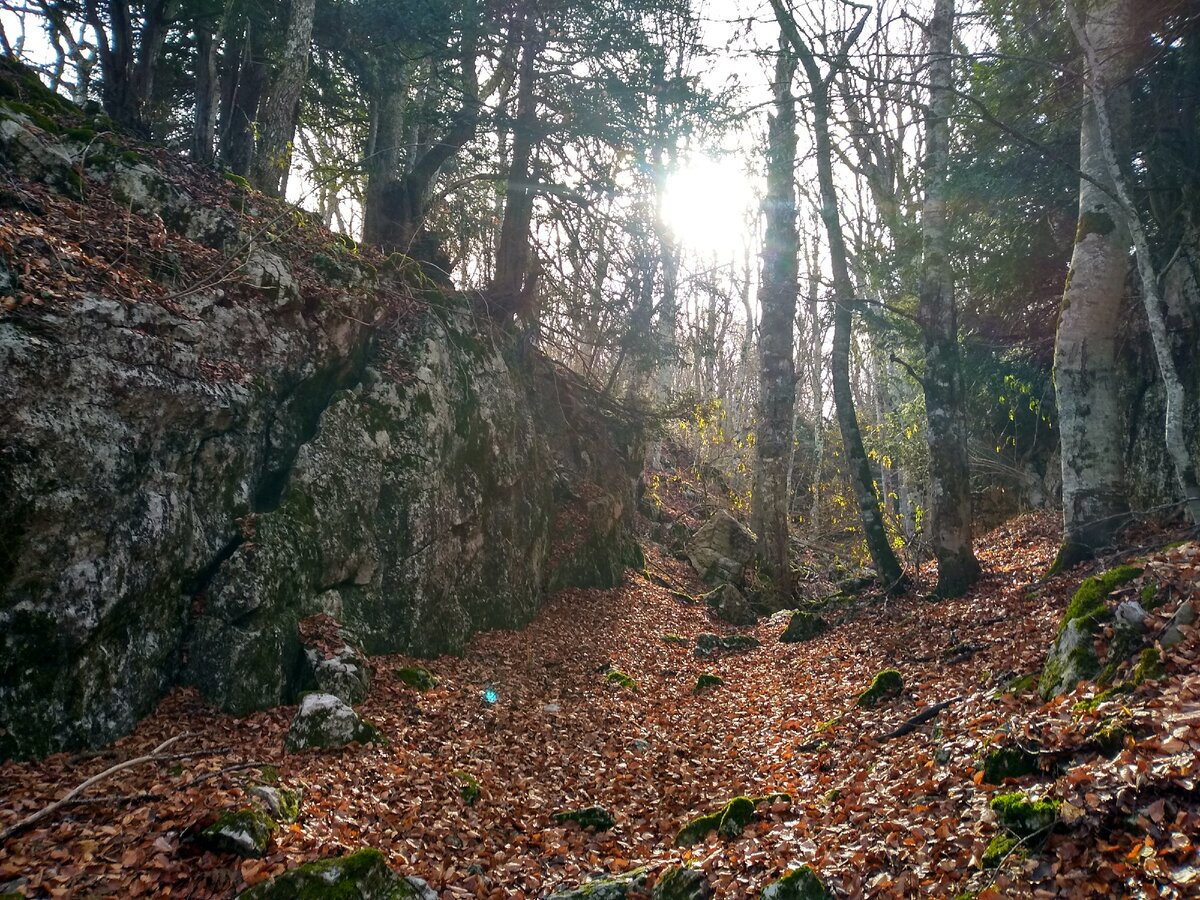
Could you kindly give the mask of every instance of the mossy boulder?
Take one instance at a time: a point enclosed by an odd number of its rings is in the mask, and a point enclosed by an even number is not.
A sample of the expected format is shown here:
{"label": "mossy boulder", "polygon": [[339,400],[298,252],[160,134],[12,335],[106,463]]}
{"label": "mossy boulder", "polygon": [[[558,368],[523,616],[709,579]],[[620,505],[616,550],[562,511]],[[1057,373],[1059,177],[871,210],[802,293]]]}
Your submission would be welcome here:
{"label": "mossy boulder", "polygon": [[723,653],[731,653],[747,651],[761,646],[761,642],[752,636],[735,634],[721,636],[710,633],[702,633],[697,636],[695,648],[693,654],[697,657],[711,657]]}
{"label": "mossy boulder", "polygon": [[[1093,679],[1102,673],[1102,667],[1094,646],[1094,639],[1102,622],[1113,616],[1106,601],[1114,590],[1138,577],[1143,571],[1135,566],[1122,565],[1096,576],[1085,579],[1074,594],[1063,617],[1057,636],[1050,649],[1039,683],[1039,693],[1046,700],[1074,689],[1079,681]],[[1110,666],[1120,665],[1118,657],[1135,649],[1131,640],[1115,641],[1108,654]]]}
{"label": "mossy boulder", "polygon": [[999,794],[991,800],[990,806],[1001,825],[1017,836],[1024,838],[1049,830],[1058,819],[1059,801],[1048,799],[1031,801],[1021,792]]}
{"label": "mossy boulder", "polygon": [[349,644],[344,645],[330,653],[316,647],[305,647],[305,659],[310,675],[310,681],[319,692],[335,695],[350,705],[361,703],[369,693],[371,681],[371,669],[364,654],[357,648]]}
{"label": "mossy boulder", "polygon": [[252,807],[247,807],[236,811],[224,813],[212,824],[200,831],[196,836],[198,846],[215,853],[227,853],[249,858],[259,858],[265,855],[270,847],[273,834],[278,827],[275,821],[263,811]]}
{"label": "mossy boulder", "polygon": [[599,805],[578,809],[561,811],[553,814],[552,819],[556,822],[560,823],[574,822],[582,828],[594,830],[600,832],[611,830],[615,825],[615,821],[611,814],[604,808]]}
{"label": "mossy boulder", "polygon": [[395,677],[403,683],[424,692],[435,688],[438,684],[440,679],[423,666],[415,665],[402,667],[395,671]]}
{"label": "mossy boulder", "polygon": [[886,669],[878,673],[874,678],[870,686],[860,694],[856,701],[858,707],[871,708],[882,702],[895,698],[903,691],[904,683],[901,673],[895,669]]}
{"label": "mossy boulder", "polygon": [[298,818],[303,797],[303,790],[298,788],[291,790],[275,785],[264,785],[251,786],[249,793],[261,802],[272,819],[277,822],[286,824],[295,822]]}
{"label": "mossy boulder", "polygon": [[805,865],[791,871],[777,881],[767,886],[761,894],[761,900],[833,900],[833,896],[824,885],[820,878],[810,866]]}
{"label": "mossy boulder", "polygon": [[787,627],[780,637],[780,641],[786,643],[797,643],[804,642],[814,639],[828,630],[829,626],[825,620],[816,614],[805,611],[795,611],[789,618]]}
{"label": "mossy boulder", "polygon": [[737,626],[752,626],[757,620],[756,613],[740,590],[732,584],[723,584],[704,596],[705,603],[712,615],[721,621]]}
{"label": "mossy boulder", "polygon": [[238,900],[437,900],[437,894],[421,879],[401,876],[390,869],[383,854],[374,849],[364,849],[344,856],[313,861],[289,870],[240,894]]}
{"label": "mossy boulder", "polygon": [[545,900],[622,900],[636,894],[642,894],[648,880],[648,871],[644,868],[638,868],[619,875],[600,877],[573,888],[566,888],[549,895]]}
{"label": "mossy boulder", "polygon": [[383,736],[375,726],[361,719],[353,709],[338,698],[330,694],[308,694],[303,699],[298,711],[289,728],[285,741],[285,748],[290,752],[319,748],[333,749],[343,747],[352,742],[366,743],[382,741]]}
{"label": "mossy boulder", "polygon": [[1020,845],[1020,839],[1011,834],[1003,833],[993,837],[986,848],[980,862],[982,869],[994,869],[999,867],[1014,851]]}
{"label": "mossy boulder", "polygon": [[666,643],[673,646],[687,646],[689,643],[688,639],[677,634],[671,633],[665,633],[661,635],[661,639]]}
{"label": "mossy boulder", "polygon": [[1142,650],[1133,674],[1132,683],[1136,686],[1148,680],[1155,680],[1163,678],[1165,674],[1162,664],[1160,651],[1154,647],[1148,647]]}
{"label": "mossy boulder", "polygon": [[699,694],[709,689],[721,686],[725,683],[723,678],[719,675],[712,673],[703,673],[698,676],[692,692],[695,694]]}
{"label": "mossy boulder", "polygon": [[712,888],[703,872],[697,869],[683,866],[671,866],[660,875],[651,894],[651,900],[707,900],[713,893]]}
{"label": "mossy boulder", "polygon": [[983,783],[1001,785],[1007,778],[1019,778],[1033,773],[1038,770],[1039,757],[1025,748],[1016,746],[1010,746],[997,749],[987,754],[983,762]]}
{"label": "mossy boulder", "polygon": [[697,817],[691,820],[680,829],[674,842],[676,847],[688,847],[703,841],[708,834],[715,830],[722,838],[736,838],[752,820],[755,813],[755,800],[746,796],[739,796],[733,798],[717,810]]}

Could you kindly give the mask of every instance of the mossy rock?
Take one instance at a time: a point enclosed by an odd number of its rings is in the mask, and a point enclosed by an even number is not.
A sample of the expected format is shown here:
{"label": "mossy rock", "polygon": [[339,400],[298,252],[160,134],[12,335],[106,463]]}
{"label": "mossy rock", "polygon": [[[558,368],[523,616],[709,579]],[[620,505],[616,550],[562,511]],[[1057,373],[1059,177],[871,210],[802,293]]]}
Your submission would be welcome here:
{"label": "mossy rock", "polygon": [[829,626],[827,622],[816,614],[804,611],[797,611],[791,615],[787,627],[780,637],[780,641],[786,643],[797,643],[804,642],[814,639],[828,630]]}
{"label": "mossy rock", "polygon": [[1028,673],[1016,677],[1007,682],[1001,691],[1005,694],[1016,695],[1020,695],[1028,692],[1036,687],[1038,683],[1038,675],[1035,673]]}
{"label": "mossy rock", "polygon": [[574,822],[582,828],[590,828],[598,832],[610,831],[615,825],[615,821],[610,813],[604,808],[599,805],[579,809],[562,811],[553,814],[552,819],[559,823]]}
{"label": "mossy rock", "polygon": [[1111,758],[1119,754],[1124,748],[1126,743],[1134,737],[1123,718],[1114,718],[1106,720],[1092,733],[1091,738],[1096,745],[1102,755]]}
{"label": "mossy rock", "polygon": [[676,646],[687,646],[689,643],[688,639],[673,633],[663,633],[661,638],[665,643]]}
{"label": "mossy rock", "polygon": [[402,667],[396,670],[394,674],[398,680],[421,691],[433,690],[438,684],[440,680],[427,669],[420,665]]}
{"label": "mossy rock", "polygon": [[1038,771],[1039,756],[1021,747],[1012,746],[996,749],[985,757],[983,767],[983,783],[1001,785],[1007,778],[1019,778]]}
{"label": "mossy rock", "polygon": [[893,699],[901,693],[904,687],[904,682],[901,673],[895,669],[886,669],[877,674],[868,688],[858,696],[856,703],[859,707],[870,708],[885,700]]}
{"label": "mossy rock", "polygon": [[1020,839],[1010,834],[1004,833],[993,837],[985,850],[980,862],[982,869],[994,869],[999,867],[1010,855],[1020,843]]}
{"label": "mossy rock", "polygon": [[725,683],[723,678],[719,675],[712,673],[703,673],[698,676],[692,692],[695,694],[699,694],[709,689],[723,685]]}
{"label": "mossy rock", "polygon": [[1163,678],[1165,674],[1162,664],[1160,651],[1154,647],[1148,647],[1142,650],[1133,674],[1132,681],[1134,686],[1140,685],[1148,680],[1155,680]]}
{"label": "mossy rock", "polygon": [[459,791],[462,798],[468,805],[473,805],[481,795],[481,787],[476,777],[466,771],[458,770],[452,774],[459,781]]}
{"label": "mossy rock", "polygon": [[251,807],[247,807],[236,811],[224,813],[211,825],[203,829],[196,837],[197,844],[213,853],[228,853],[249,858],[260,858],[265,855],[271,844],[272,836],[278,826],[272,818],[261,810]]}
{"label": "mossy rock", "polygon": [[548,896],[544,900],[623,900],[633,895],[643,895],[648,878],[648,869],[641,867],[619,875],[602,877],[585,883],[575,888],[566,888]]}
{"label": "mossy rock", "polygon": [[1072,711],[1076,713],[1093,713],[1103,704],[1117,697],[1131,692],[1132,686],[1128,684],[1121,684],[1104,690],[1092,698],[1076,702],[1072,707]]}
{"label": "mossy rock", "polygon": [[651,895],[651,900],[707,900],[713,893],[705,874],[697,869],[681,866],[671,866],[662,873],[656,883]]}
{"label": "mossy rock", "polygon": [[290,753],[308,749],[334,749],[343,747],[352,742],[364,743],[385,742],[383,735],[374,725],[358,717],[354,710],[338,698],[329,694],[308,694],[303,699],[285,739],[285,747]]}
{"label": "mossy rock", "polygon": [[715,830],[721,837],[730,838],[737,837],[752,820],[755,812],[755,800],[746,796],[738,796],[730,800],[723,806],[714,812],[696,817],[683,826],[678,833],[674,842],[677,847],[691,846],[704,840],[708,833]]}
{"label": "mossy rock", "polygon": [[761,894],[761,900],[833,900],[833,896],[825,886],[817,874],[810,866],[804,865],[788,873],[777,881],[767,886]]}
{"label": "mossy rock", "polygon": [[619,670],[613,670],[606,675],[605,682],[610,685],[631,690],[636,691],[638,686],[636,680],[627,674]]}
{"label": "mossy rock", "polygon": [[1038,685],[1039,694],[1046,700],[1075,688],[1079,681],[1094,678],[1100,671],[1100,664],[1096,654],[1091,626],[1083,619],[1069,621],[1052,645]]}
{"label": "mossy rock", "polygon": [[363,849],[345,856],[314,861],[289,870],[240,894],[238,900],[436,900],[437,896],[421,879],[401,877],[390,869],[382,853],[374,849]]}
{"label": "mossy rock", "polygon": [[280,823],[292,823],[298,820],[304,792],[300,789],[291,790],[272,785],[263,784],[251,787],[249,793],[262,802],[271,818]]}
{"label": "mossy rock", "polygon": [[761,646],[760,642],[752,636],[736,634],[721,636],[710,633],[703,633],[697,636],[694,656],[703,657],[713,656],[722,652],[730,653],[747,651]]}
{"label": "mossy rock", "polygon": [[1049,830],[1058,819],[1059,801],[1047,799],[1031,801],[1023,793],[1014,792],[998,795],[991,800],[990,807],[996,814],[1001,825],[1020,837],[1025,837]]}
{"label": "mossy rock", "polygon": [[1093,626],[1108,615],[1106,600],[1115,589],[1139,576],[1143,570],[1129,565],[1121,565],[1096,576],[1086,578],[1080,585],[1073,597],[1065,613],[1059,629],[1060,636],[1070,623],[1078,620]]}

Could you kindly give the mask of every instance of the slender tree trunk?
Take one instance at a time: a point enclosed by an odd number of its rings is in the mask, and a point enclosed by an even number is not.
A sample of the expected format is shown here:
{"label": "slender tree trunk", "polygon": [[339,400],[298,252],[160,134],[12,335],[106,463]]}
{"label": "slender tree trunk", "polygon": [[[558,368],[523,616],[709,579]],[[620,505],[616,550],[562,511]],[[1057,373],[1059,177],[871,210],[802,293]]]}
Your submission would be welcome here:
{"label": "slender tree trunk", "polygon": [[797,149],[795,100],[790,87],[796,71],[795,57],[782,40],[773,83],[775,114],[769,117],[767,156],[767,188],[763,203],[766,224],[760,290],[759,366],[760,392],[755,445],[756,463],[753,511],[760,563],[774,580],[777,596],[786,603],[790,598],[792,587],[789,557],[789,496],[788,473],[793,436],[793,415],[796,391],[793,351],[794,322],[797,302],[798,241],[794,168]]}
{"label": "slender tree trunk", "polygon": [[254,153],[256,120],[260,101],[267,77],[267,67],[258,50],[258,42],[254,23],[245,21],[240,51],[226,59],[223,75],[220,138],[220,157],[222,164],[235,174],[245,177],[250,173]]}
{"label": "slender tree trunk", "polygon": [[947,228],[946,193],[949,168],[950,119],[952,104],[953,0],[936,0],[930,27],[930,99],[926,122],[925,193],[922,217],[924,248],[919,293],[919,317],[924,339],[925,361],[924,389],[927,420],[926,432],[929,456],[929,536],[938,567],[937,597],[954,597],[963,594],[979,577],[980,567],[973,553],[971,491],[963,386]]}
{"label": "slender tree trunk", "polygon": [[401,70],[385,74],[377,73],[374,78],[376,86],[374,101],[373,124],[365,156],[365,166],[367,175],[366,196],[363,211],[363,239],[366,244],[377,245],[383,242],[385,235],[385,210],[388,187],[396,181],[404,169],[406,121],[411,69],[406,65]]}
{"label": "slender tree trunk", "polygon": [[[1197,476],[1197,463],[1188,450],[1183,421],[1186,405],[1186,393],[1175,364],[1158,287],[1158,277],[1150,251],[1148,237],[1129,195],[1117,156],[1115,126],[1109,110],[1110,102],[1104,68],[1088,30],[1082,25],[1073,2],[1068,0],[1067,11],[1071,26],[1085,54],[1088,73],[1088,85],[1101,152],[1119,205],[1120,214],[1132,236],[1142,288],[1142,295],[1150,334],[1166,398],[1164,440],[1192,523],[1200,523],[1200,488]],[[1123,21],[1114,16],[1111,28],[1126,30],[1112,33],[1113,46],[1127,46],[1133,38],[1131,3],[1126,0]]]}
{"label": "slender tree trunk", "polygon": [[315,10],[315,0],[291,0],[282,58],[258,113],[256,146],[250,181],[267,195],[280,196],[285,188],[291,161],[293,139],[298,120],[300,100],[307,74],[311,52],[311,40]]}
{"label": "slender tree trunk", "polygon": [[819,210],[828,236],[834,291],[833,332],[831,354],[832,394],[850,478],[863,525],[865,542],[880,579],[888,591],[899,591],[906,585],[906,579],[889,541],[871,468],[858,423],[850,379],[850,359],[854,310],[857,305],[848,263],[848,253],[841,223],[832,163],[833,153],[830,132],[830,81],[840,67],[847,64],[846,53],[856,40],[867,20],[865,13],[847,35],[840,50],[830,64],[830,73],[823,75],[813,53],[780,0],[770,0],[777,19],[804,69],[810,88],[814,147],[821,201]]}
{"label": "slender tree trunk", "polygon": [[[1117,341],[1128,266],[1129,233],[1115,197],[1115,184],[1105,158],[1094,102],[1084,105],[1080,145],[1080,186],[1079,223],[1056,335],[1054,375],[1060,426],[1064,529],[1063,544],[1053,568],[1057,570],[1090,557],[1105,546],[1128,519],[1123,467],[1125,421],[1119,403],[1119,376]],[[1131,65],[1128,44],[1132,31],[1127,0],[1096,0],[1086,23],[1087,40],[1096,52],[1097,71],[1088,74],[1106,87],[1115,146],[1122,147],[1126,138],[1129,98],[1124,83]]]}
{"label": "slender tree trunk", "polygon": [[197,48],[195,63],[195,105],[190,156],[196,162],[207,164],[213,162],[219,84],[216,67],[216,40],[206,23],[196,23]]}

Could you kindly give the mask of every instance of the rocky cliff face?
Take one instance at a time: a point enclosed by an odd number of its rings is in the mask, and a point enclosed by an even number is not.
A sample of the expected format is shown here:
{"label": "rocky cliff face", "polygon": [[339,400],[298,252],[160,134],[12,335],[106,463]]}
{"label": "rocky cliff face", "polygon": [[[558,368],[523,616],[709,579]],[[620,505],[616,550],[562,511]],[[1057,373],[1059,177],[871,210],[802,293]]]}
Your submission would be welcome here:
{"label": "rocky cliff face", "polygon": [[459,650],[475,628],[517,626],[529,620],[546,590],[566,584],[614,585],[638,551],[631,538],[633,431],[603,416],[568,377],[534,352],[519,353],[509,334],[476,320],[453,296],[412,287],[422,279],[406,260],[368,260],[284,207],[254,208],[261,198],[123,142],[95,121],[42,95],[18,73],[0,72],[0,162],[9,185],[0,200],[0,448],[0,758],[102,743],[128,730],[171,684],[194,684],[222,708],[241,713],[293,699],[300,667],[299,618],[329,612],[354,629],[370,652],[444,653]]}

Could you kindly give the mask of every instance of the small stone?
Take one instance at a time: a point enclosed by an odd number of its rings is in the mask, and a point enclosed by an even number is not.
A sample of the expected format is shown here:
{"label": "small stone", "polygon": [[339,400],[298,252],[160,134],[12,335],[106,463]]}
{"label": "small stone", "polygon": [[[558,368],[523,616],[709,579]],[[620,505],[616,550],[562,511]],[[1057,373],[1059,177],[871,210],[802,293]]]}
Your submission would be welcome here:
{"label": "small stone", "polygon": [[256,785],[251,787],[249,793],[263,803],[272,819],[281,823],[293,823],[298,819],[303,793],[300,789],[290,790],[270,785]]}
{"label": "small stone", "polygon": [[286,736],[285,747],[289,752],[315,748],[340,748],[354,741],[364,743],[382,740],[382,736],[378,729],[360,719],[353,709],[338,698],[330,694],[310,694],[305,696]]}
{"label": "small stone", "polygon": [[341,900],[437,900],[438,896],[421,878],[399,876],[389,868],[382,853],[374,849],[364,849],[345,856],[319,860],[301,865],[251,888],[239,895],[238,900],[297,900],[301,898],[337,898]]}
{"label": "small stone", "polygon": [[677,834],[675,841],[676,847],[689,847],[701,842],[711,832],[716,830],[721,837],[734,838],[738,836],[753,818],[755,810],[755,801],[749,797],[740,796],[732,799],[719,809],[707,814],[696,817],[683,826]]}
{"label": "small stone", "polygon": [[604,808],[600,806],[592,806],[580,809],[563,811],[552,814],[553,820],[559,823],[574,822],[582,828],[590,828],[598,832],[608,831],[614,827],[615,821],[610,813]]}
{"label": "small stone", "polygon": [[205,849],[215,853],[227,853],[249,858],[260,858],[269,850],[273,832],[279,827],[267,814],[257,809],[247,807],[234,812],[227,812],[218,817],[216,822],[202,830],[197,836],[197,843]]}
{"label": "small stone", "polygon": [[651,746],[650,742],[642,739],[635,739],[631,741],[632,749],[642,752],[648,751]]}
{"label": "small stone", "polygon": [[990,753],[984,760],[982,781],[988,784],[1001,785],[1007,778],[1019,778],[1038,771],[1039,756],[1021,747],[1011,746],[998,749]]}
{"label": "small stone", "polygon": [[708,689],[720,686],[724,684],[724,679],[719,675],[712,673],[702,673],[698,677],[695,685],[693,689],[693,694],[699,694]]}
{"label": "small stone", "polygon": [[637,681],[627,674],[619,670],[613,670],[608,673],[604,681],[610,685],[634,691],[637,690]]}
{"label": "small stone", "polygon": [[904,681],[899,671],[894,669],[887,669],[878,673],[873,680],[871,685],[859,696],[856,702],[859,707],[872,707],[884,700],[892,699],[899,695],[904,687]]}
{"label": "small stone", "polygon": [[1163,648],[1170,648],[1183,642],[1186,636],[1182,629],[1194,624],[1196,620],[1196,611],[1191,601],[1185,601],[1180,606],[1171,621],[1164,630],[1159,641]]}
{"label": "small stone", "polygon": [[714,656],[721,652],[738,652],[758,648],[761,644],[757,639],[751,636],[743,635],[732,635],[720,636],[709,633],[702,633],[697,637],[696,644],[693,654],[697,657],[707,657]]}
{"label": "small stone", "polygon": [[1054,800],[1045,800],[1031,801],[1021,792],[997,795],[990,801],[990,807],[1002,825],[1018,836],[1027,837],[1048,830],[1058,819],[1059,802]]}
{"label": "small stone", "polygon": [[647,869],[639,868],[623,874],[599,878],[585,883],[575,888],[568,888],[549,895],[545,900],[624,900],[644,888],[647,880]]}
{"label": "small stone", "polygon": [[652,900],[706,900],[712,896],[713,891],[704,873],[697,869],[681,866],[672,866],[663,872],[656,883],[651,895]]}
{"label": "small stone", "polygon": [[797,643],[811,640],[828,630],[828,623],[823,619],[815,614],[804,611],[798,611],[791,614],[786,630],[780,635],[780,641],[786,643]]}
{"label": "small stone", "polygon": [[401,667],[395,671],[395,675],[398,680],[423,692],[430,690],[437,686],[439,679],[423,666],[413,666]]}

